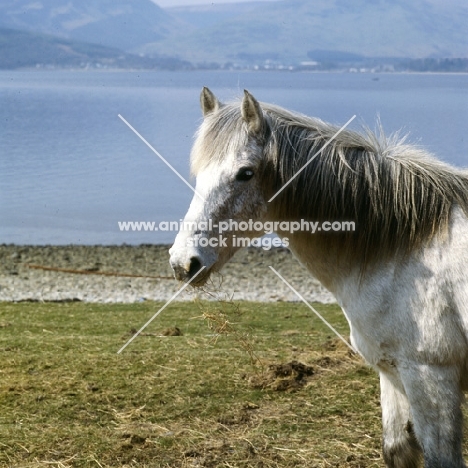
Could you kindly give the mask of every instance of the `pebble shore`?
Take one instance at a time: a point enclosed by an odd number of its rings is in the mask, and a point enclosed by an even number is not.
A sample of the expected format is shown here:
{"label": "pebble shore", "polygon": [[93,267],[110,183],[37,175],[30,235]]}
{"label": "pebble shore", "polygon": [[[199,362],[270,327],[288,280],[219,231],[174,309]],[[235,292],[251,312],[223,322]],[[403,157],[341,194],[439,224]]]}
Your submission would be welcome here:
{"label": "pebble shore", "polygon": [[[147,300],[168,301],[179,289],[182,284],[174,280],[169,263],[168,245],[110,246],[34,246],[0,245],[0,301],[79,301],[109,303],[129,303]],[[246,248],[237,253],[219,274],[214,275],[203,291],[189,287],[176,300],[191,300],[197,297],[210,300],[225,299],[271,302],[278,301],[297,301],[301,300],[267,266],[272,266],[309,302],[336,303],[333,296],[319,284],[293,256],[286,248],[267,250],[256,248]],[[68,271],[57,271],[53,269],[60,269]]]}

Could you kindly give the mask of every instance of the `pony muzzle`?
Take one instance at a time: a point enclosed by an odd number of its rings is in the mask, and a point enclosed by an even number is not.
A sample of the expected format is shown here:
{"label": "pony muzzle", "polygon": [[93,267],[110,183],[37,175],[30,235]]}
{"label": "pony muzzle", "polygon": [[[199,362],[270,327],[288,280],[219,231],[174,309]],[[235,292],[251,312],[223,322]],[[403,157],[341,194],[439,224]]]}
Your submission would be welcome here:
{"label": "pony muzzle", "polygon": [[[186,282],[191,280],[196,275],[198,274],[203,267],[201,260],[197,257],[194,256],[189,259],[189,261],[182,264],[176,263],[171,261],[171,266],[174,272],[174,275],[177,280]],[[193,279],[193,284],[198,284],[199,282],[198,278]]]}
{"label": "pony muzzle", "polygon": [[205,284],[211,273],[211,268],[216,261],[217,255],[203,255],[203,252],[193,251],[182,251],[172,248],[170,250],[170,263],[174,273],[175,279],[185,282],[191,281],[192,286],[201,286]]}

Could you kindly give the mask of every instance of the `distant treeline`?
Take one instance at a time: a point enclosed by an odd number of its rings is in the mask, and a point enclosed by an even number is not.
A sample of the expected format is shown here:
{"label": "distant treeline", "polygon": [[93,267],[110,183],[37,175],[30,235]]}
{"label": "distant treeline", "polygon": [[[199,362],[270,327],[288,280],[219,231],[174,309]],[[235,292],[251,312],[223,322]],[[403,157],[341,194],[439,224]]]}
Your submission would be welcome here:
{"label": "distant treeline", "polygon": [[425,59],[410,59],[402,61],[395,67],[397,71],[432,72],[468,72],[468,58],[443,58],[439,59],[433,58],[427,58]]}

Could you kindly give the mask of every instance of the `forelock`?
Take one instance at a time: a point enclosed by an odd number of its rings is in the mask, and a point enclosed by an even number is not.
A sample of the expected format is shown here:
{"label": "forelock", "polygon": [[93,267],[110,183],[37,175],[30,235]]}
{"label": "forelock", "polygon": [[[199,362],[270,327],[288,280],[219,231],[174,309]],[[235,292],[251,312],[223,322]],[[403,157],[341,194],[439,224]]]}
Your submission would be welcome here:
{"label": "forelock", "polygon": [[239,103],[223,105],[218,111],[211,114],[206,117],[195,135],[196,139],[191,152],[191,173],[195,175],[211,163],[219,163],[225,159],[227,155],[234,153],[241,147],[246,145],[248,140],[247,130],[241,114]]}

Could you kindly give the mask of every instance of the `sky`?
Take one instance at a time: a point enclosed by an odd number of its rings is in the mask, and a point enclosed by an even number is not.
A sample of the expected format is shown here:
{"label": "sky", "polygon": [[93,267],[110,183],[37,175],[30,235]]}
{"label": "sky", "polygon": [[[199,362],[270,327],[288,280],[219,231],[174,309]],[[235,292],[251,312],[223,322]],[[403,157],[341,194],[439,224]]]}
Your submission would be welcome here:
{"label": "sky", "polygon": [[[206,5],[217,4],[236,3],[252,1],[253,0],[211,0],[213,1],[207,0],[153,0],[156,4],[163,8],[179,6],[194,5],[200,5],[204,4]],[[254,0],[257,1],[272,1],[270,0]]]}
{"label": "sky", "polygon": [[[170,7],[192,5],[204,5],[219,4],[248,2],[253,0],[190,0],[151,0],[155,3],[164,8]],[[467,0],[429,0],[429,2],[434,4],[441,3],[463,4]],[[255,1],[272,1],[270,0],[254,0]]]}

